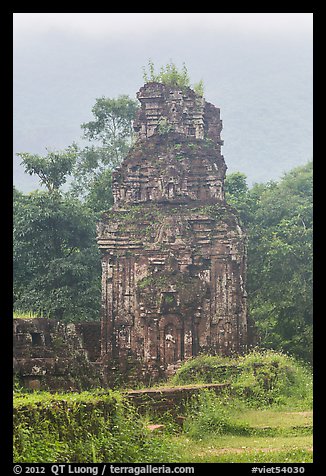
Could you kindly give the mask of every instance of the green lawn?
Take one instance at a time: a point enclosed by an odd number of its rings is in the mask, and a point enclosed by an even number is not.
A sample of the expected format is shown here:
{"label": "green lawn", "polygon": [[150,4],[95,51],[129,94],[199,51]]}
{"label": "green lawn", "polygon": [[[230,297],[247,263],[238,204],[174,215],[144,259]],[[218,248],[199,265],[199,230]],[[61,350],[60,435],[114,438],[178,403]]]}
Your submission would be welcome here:
{"label": "green lawn", "polygon": [[211,437],[207,436],[200,439],[193,440],[183,433],[174,437],[174,444],[177,448],[181,462],[247,462],[251,463],[258,462],[298,463],[303,462],[312,462],[312,412],[284,412],[277,410],[248,410],[241,413],[238,417],[248,424],[253,433],[249,436],[227,434]]}

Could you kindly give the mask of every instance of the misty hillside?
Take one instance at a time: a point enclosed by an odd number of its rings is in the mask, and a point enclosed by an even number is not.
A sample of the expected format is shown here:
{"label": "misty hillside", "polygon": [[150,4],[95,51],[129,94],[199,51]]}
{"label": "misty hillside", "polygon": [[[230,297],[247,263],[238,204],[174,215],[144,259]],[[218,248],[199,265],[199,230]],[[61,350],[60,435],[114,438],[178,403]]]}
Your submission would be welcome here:
{"label": "misty hillside", "polygon": [[[223,125],[222,137],[225,142],[222,150],[229,172],[240,170],[247,175],[249,184],[277,179],[285,172],[312,159],[312,44],[304,37],[301,42],[282,38],[265,39],[259,42],[255,37],[247,36],[240,38],[225,34],[217,42],[216,37],[209,33],[184,38],[176,33],[167,37],[143,36],[118,40],[86,37],[75,34],[51,31],[40,37],[27,36],[23,41],[14,41],[14,152],[46,153],[45,147],[61,149],[75,141],[81,145],[81,123],[92,120],[91,109],[97,97],[116,97],[121,94],[127,94],[133,98],[143,83],[142,66],[146,66],[150,57],[158,67],[172,60],[180,66],[185,62],[193,83],[203,78],[205,87],[205,99],[220,108]],[[39,186],[37,180],[25,174],[19,164],[20,159],[14,156],[14,184],[21,190],[27,192]]]}

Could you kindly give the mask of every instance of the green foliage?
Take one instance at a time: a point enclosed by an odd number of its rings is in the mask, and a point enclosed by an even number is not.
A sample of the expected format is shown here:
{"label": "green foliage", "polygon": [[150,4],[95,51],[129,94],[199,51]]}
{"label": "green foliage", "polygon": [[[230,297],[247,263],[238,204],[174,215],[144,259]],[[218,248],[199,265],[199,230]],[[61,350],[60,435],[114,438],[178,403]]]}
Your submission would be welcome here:
{"label": "green foliage", "polygon": [[19,394],[14,400],[14,461],[22,463],[36,461],[40,463],[53,462],[87,463],[98,462],[150,462],[154,460],[158,462],[166,461],[174,452],[171,444],[163,434],[158,437],[152,436],[146,428],[144,422],[133,407],[117,392],[107,390],[102,391],[62,394],[50,394],[45,392],[29,394]]}
{"label": "green foliage", "polygon": [[81,320],[98,319],[100,300],[100,258],[95,238],[95,216],[77,200],[52,193],[36,191],[26,195],[19,195],[14,198],[14,225],[13,236],[14,240],[13,255],[14,287],[14,310],[24,312],[31,312],[41,316],[69,320]]}
{"label": "green foliage", "polygon": [[112,182],[112,170],[108,168],[99,173],[94,174],[93,178],[88,180],[88,183],[86,189],[88,191],[85,197],[85,205],[95,212],[98,217],[103,211],[108,209],[113,205]]}
{"label": "green foliage", "polygon": [[46,186],[49,192],[58,191],[61,186],[66,183],[67,177],[72,173],[77,157],[77,149],[74,144],[63,151],[48,151],[47,156],[43,157],[37,154],[21,153],[16,154],[21,157],[25,170],[25,172],[31,175],[36,175],[39,177],[41,184]]}
{"label": "green foliage", "polygon": [[25,312],[20,310],[15,310],[13,313],[13,318],[16,319],[32,319],[36,318],[43,317],[41,314],[41,316],[30,311]]}
{"label": "green foliage", "polygon": [[204,354],[187,361],[183,364],[171,381],[175,385],[180,385],[194,383],[221,383],[229,380],[230,376],[237,370],[237,363],[231,358],[219,356],[212,356]]}
{"label": "green foliage", "polygon": [[239,455],[227,455],[221,456],[218,460],[218,462],[223,463],[235,462],[240,463],[298,463],[313,463],[313,458],[312,451],[301,449],[294,448],[289,450],[268,451],[270,452],[262,451],[246,451]]}
{"label": "green foliage", "polygon": [[[288,462],[311,461],[311,451],[298,447],[298,443],[305,446],[309,445],[312,426],[312,415],[307,419],[305,415],[293,410],[306,410],[311,407],[311,376],[309,370],[289,356],[271,351],[261,352],[255,351],[236,359],[236,372],[230,373],[231,389],[217,395],[211,390],[204,390],[188,402],[183,429],[178,429],[170,414],[166,414],[160,419],[149,411],[147,416],[141,417],[119,392],[101,389],[89,392],[52,394],[45,392],[21,393],[17,384],[14,399],[14,462],[75,462],[79,463],[106,462],[210,462],[234,462],[267,461]],[[235,359],[209,356],[202,356],[183,364],[188,367],[191,384],[195,376],[190,370],[195,369],[201,377],[207,372],[210,381],[216,371],[216,378],[220,377],[221,364],[231,364]],[[165,424],[161,434],[150,434],[146,426],[154,421]],[[267,453],[260,448],[274,449]]]}
{"label": "green foliage", "polygon": [[[244,356],[231,359],[223,359],[222,364],[229,365],[233,360],[235,371],[230,372],[227,379],[231,385],[218,394],[211,390],[206,389],[201,391],[199,395],[193,396],[188,404],[184,426],[185,435],[193,440],[213,443],[214,439],[222,436],[252,438],[285,437],[294,438],[300,435],[310,435],[312,430],[312,420],[310,426],[306,424],[298,410],[312,410],[312,381],[311,370],[294,359],[284,354],[270,351],[253,351]],[[221,374],[221,357],[209,356],[201,356],[185,363],[177,373],[175,381],[179,382],[179,375],[183,383],[190,382],[194,385],[196,375],[201,383],[206,375],[209,382],[218,382],[225,381],[225,374]],[[232,445],[233,441],[229,440],[227,444]],[[248,462],[251,455],[246,454]]]}
{"label": "green foliage", "polygon": [[145,277],[137,283],[137,287],[140,289],[145,289],[149,287],[161,287],[167,285],[168,281],[167,282],[167,277],[164,275],[150,275]]}
{"label": "green foliage", "polygon": [[[183,456],[182,462],[189,463],[281,463],[285,464],[292,463],[313,463],[313,452],[304,448],[298,448],[295,446],[289,449],[267,450],[255,449],[255,442],[257,439],[253,437],[252,440],[246,441],[244,442],[249,446],[232,449],[231,447],[228,451],[221,451],[220,453],[214,454],[212,446],[209,442],[205,443],[207,448],[204,447],[199,455],[189,451],[186,458]],[[275,440],[274,437],[273,440],[268,442],[271,447]],[[235,436],[232,437],[231,444]]]}
{"label": "green foliage", "polygon": [[124,156],[128,153],[133,137],[133,131],[132,122],[138,109],[138,102],[130,98],[126,95],[121,95],[116,98],[107,98],[103,97],[96,99],[96,102],[92,109],[95,120],[80,125],[84,131],[85,138],[98,143],[101,148],[101,159],[104,164],[113,167],[119,164]]}
{"label": "green foliage", "polygon": [[185,431],[191,438],[195,439],[212,438],[212,437],[228,433],[229,434],[249,434],[249,429],[246,424],[235,419],[233,419],[228,409],[228,402],[223,400],[222,398],[218,398],[213,390],[206,390],[208,389],[202,391],[199,395],[192,399],[187,412],[188,417],[185,422],[184,427]]}
{"label": "green foliage", "polygon": [[186,88],[190,86],[190,80],[187,69],[184,62],[181,71],[179,71],[175,64],[171,61],[166,65],[161,67],[159,73],[155,73],[155,69],[153,61],[150,59],[148,62],[149,73],[148,74],[143,66],[143,78],[145,82],[157,82],[162,83],[168,85],[172,87],[177,87]]}
{"label": "green foliage", "polygon": [[78,148],[78,155],[73,175],[74,179],[71,186],[72,194],[85,200],[87,205],[96,212],[106,211],[112,204],[113,199],[111,186],[112,182],[111,178],[112,170],[117,167],[128,153],[134,141],[134,134],[132,124],[139,106],[137,101],[132,99],[126,95],[121,95],[116,98],[108,98],[102,97],[97,99],[92,110],[94,120],[81,125],[84,132],[84,137],[90,141],[92,145],[82,148]]}
{"label": "green foliage", "polygon": [[[145,82],[156,82],[164,84],[171,87],[177,87],[183,90],[190,87],[190,79],[187,68],[184,62],[180,71],[175,64],[170,59],[170,62],[164,66],[161,67],[159,73],[155,73],[155,67],[153,61],[149,58],[148,65],[148,73],[145,67],[143,67],[143,78]],[[202,97],[204,93],[204,85],[201,79],[198,83],[194,84],[193,88],[197,95]]]}
{"label": "green foliage", "polygon": [[312,204],[312,165],[310,161],[306,166],[296,168],[285,175],[279,183],[271,182],[267,184],[256,184],[249,190],[246,184],[244,175],[240,173],[230,174],[226,181],[226,200],[237,209],[248,234],[248,299],[250,315],[259,332],[260,344],[265,347],[289,352],[308,361],[312,360],[312,240],[313,227]]}
{"label": "green foliage", "polygon": [[193,89],[198,96],[203,97],[204,95],[204,84],[203,80],[200,80],[200,81],[196,83],[193,85]]}
{"label": "green foliage", "polygon": [[292,357],[282,353],[270,350],[262,351],[254,350],[243,356],[228,358],[223,358],[219,356],[210,356],[204,355],[191,359],[183,364],[172,380],[173,384],[215,383],[230,382],[230,395],[250,406],[259,407],[274,405],[289,405],[310,408],[312,404],[312,378],[310,369]]}
{"label": "green foliage", "polygon": [[161,118],[158,123],[157,132],[161,135],[169,133],[172,129],[173,131],[173,125],[170,123],[169,122],[167,118]]}
{"label": "green foliage", "polygon": [[273,405],[289,405],[304,409],[312,407],[312,380],[311,369],[290,356],[270,350],[264,351],[253,351],[244,356],[239,358],[239,366],[240,372],[233,377],[232,382],[232,389],[238,397],[253,407],[261,407]]}

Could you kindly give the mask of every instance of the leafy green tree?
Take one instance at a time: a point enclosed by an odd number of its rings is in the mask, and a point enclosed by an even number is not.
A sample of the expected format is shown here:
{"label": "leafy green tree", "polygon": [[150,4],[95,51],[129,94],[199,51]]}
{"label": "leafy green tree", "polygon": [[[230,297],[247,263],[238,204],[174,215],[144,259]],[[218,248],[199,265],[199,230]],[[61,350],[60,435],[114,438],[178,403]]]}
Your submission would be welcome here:
{"label": "leafy green tree", "polygon": [[308,360],[312,359],[312,286],[313,282],[312,267],[313,200],[312,191],[312,162],[305,166],[296,168],[284,176],[278,185],[267,190],[262,194],[251,232],[250,258],[248,264],[251,268],[249,284],[252,300],[251,306],[253,317],[261,331],[263,342],[267,345],[283,349]]}
{"label": "leafy green tree", "polygon": [[31,175],[36,175],[39,177],[41,185],[45,185],[49,192],[58,191],[62,185],[66,183],[68,176],[72,174],[77,158],[77,148],[75,144],[62,151],[48,151],[47,156],[41,156],[37,154],[23,153],[18,153],[17,155],[22,158],[22,162],[25,168],[25,172]]}
{"label": "leafy green tree", "polygon": [[137,101],[132,99],[126,95],[121,95],[117,98],[112,99],[103,97],[97,99],[92,110],[94,120],[81,125],[84,132],[84,138],[89,140],[92,145],[78,149],[78,158],[73,172],[74,178],[71,189],[74,195],[84,199],[89,206],[96,211],[104,211],[112,204],[111,173],[122,161],[129,151],[134,139],[134,134],[132,124],[139,106]]}
{"label": "leafy green tree", "polygon": [[249,224],[254,207],[253,206],[254,204],[249,192],[249,188],[246,182],[246,174],[239,172],[233,172],[235,173],[228,174],[225,179],[225,193],[226,199],[228,204],[234,207],[237,211],[243,226],[246,228]]}
{"label": "leafy green tree", "polygon": [[128,152],[132,143],[133,135],[133,130],[132,123],[139,106],[137,101],[128,97],[127,95],[121,95],[117,98],[112,99],[103,97],[97,99],[92,111],[95,120],[80,125],[84,131],[84,137],[90,140],[98,143],[101,148],[101,162],[106,166],[114,167],[118,165]]}
{"label": "leafy green tree", "polygon": [[312,360],[312,254],[312,162],[305,166],[296,168],[285,174],[281,181],[254,185],[250,190],[246,187],[243,174],[232,174],[228,177],[226,189],[228,201],[239,210],[240,216],[247,229],[248,237],[248,298],[250,315],[259,330],[261,344],[266,347],[286,351],[306,360]]}
{"label": "leafy green tree", "polygon": [[[67,169],[65,160],[58,160],[56,173],[52,175],[52,167],[45,173],[45,167],[39,168],[43,158],[20,154],[27,169],[37,174],[48,187],[48,191],[36,191],[25,195],[15,190],[14,195],[13,265],[14,279],[14,310],[28,311],[51,318],[69,320],[86,320],[99,318],[100,298],[100,257],[96,242],[95,217],[92,211],[73,197],[65,196],[59,189],[59,181],[53,177],[60,177],[61,184],[65,183]],[[48,163],[45,156],[43,162]],[[60,163],[62,168],[60,173]]]}

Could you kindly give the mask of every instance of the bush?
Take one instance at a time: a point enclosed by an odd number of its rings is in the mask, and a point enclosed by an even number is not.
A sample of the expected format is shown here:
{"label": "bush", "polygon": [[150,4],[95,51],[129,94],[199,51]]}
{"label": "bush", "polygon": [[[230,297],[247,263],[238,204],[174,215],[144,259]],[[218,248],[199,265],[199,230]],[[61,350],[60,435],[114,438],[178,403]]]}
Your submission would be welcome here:
{"label": "bush", "polygon": [[14,462],[38,462],[42,463],[51,462],[68,462],[85,463],[111,461],[109,462],[149,462],[154,460],[160,462],[168,459],[173,452],[170,444],[164,436],[157,437],[150,434],[143,421],[132,406],[117,392],[111,391],[83,392],[79,394],[51,394],[44,392],[29,394],[19,394],[14,401]]}
{"label": "bush", "polygon": [[216,356],[203,355],[185,362],[172,379],[172,384],[213,383],[230,382],[230,394],[235,398],[245,402],[251,406],[258,407],[273,405],[290,405],[299,408],[312,408],[312,377],[310,368],[288,355],[270,350],[262,351],[254,350],[243,356],[231,358]]}
{"label": "bush", "polygon": [[[244,356],[231,359],[212,356],[202,356],[190,360],[181,367],[173,379],[175,383],[216,383],[230,381],[230,386],[225,389],[223,393],[216,395],[214,391],[204,390],[197,396],[193,397],[187,409],[187,418],[184,425],[186,433],[191,437],[198,440],[225,434],[249,435],[256,434],[258,430],[253,428],[239,417],[243,411],[249,408],[262,408],[271,407],[284,409],[285,406],[294,409],[306,410],[312,408],[312,377],[309,369],[288,355],[268,350],[269,351],[253,351]],[[273,435],[275,430],[271,429]]]}
{"label": "bush", "polygon": [[237,362],[233,359],[219,356],[201,355],[185,362],[174,376],[171,381],[174,384],[179,385],[195,383],[218,383],[228,381],[237,370]]}
{"label": "bush", "polygon": [[254,407],[259,407],[273,405],[288,405],[305,408],[312,408],[312,378],[311,371],[303,364],[294,358],[282,353],[270,350],[266,351],[253,351],[246,355],[238,359],[240,371],[234,379],[231,384],[233,390],[236,395]]}

